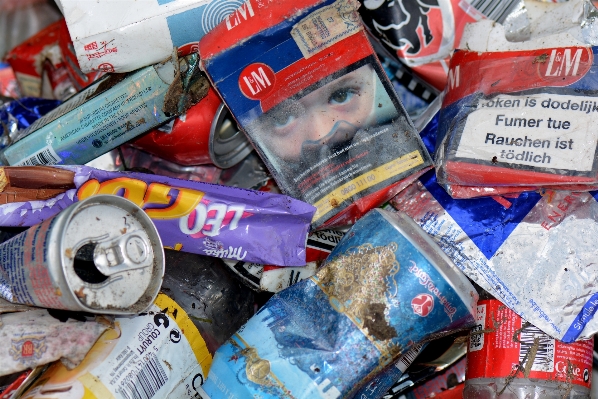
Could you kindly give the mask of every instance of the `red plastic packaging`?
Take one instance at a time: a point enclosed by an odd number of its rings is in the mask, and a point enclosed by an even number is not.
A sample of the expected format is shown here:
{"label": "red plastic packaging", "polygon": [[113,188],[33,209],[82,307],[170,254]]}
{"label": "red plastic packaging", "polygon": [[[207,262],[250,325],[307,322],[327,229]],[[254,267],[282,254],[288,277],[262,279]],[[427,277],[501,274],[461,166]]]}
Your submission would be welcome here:
{"label": "red plastic packaging", "polygon": [[[6,60],[14,71],[22,96],[41,97],[63,99],[87,86],[103,74],[101,73],[93,73],[86,75],[79,70],[77,62],[67,58],[69,53],[68,48],[72,46],[64,18],[47,27],[11,50],[6,56]],[[57,95],[64,95],[64,98],[58,98]],[[46,82],[43,81],[46,74]]]}

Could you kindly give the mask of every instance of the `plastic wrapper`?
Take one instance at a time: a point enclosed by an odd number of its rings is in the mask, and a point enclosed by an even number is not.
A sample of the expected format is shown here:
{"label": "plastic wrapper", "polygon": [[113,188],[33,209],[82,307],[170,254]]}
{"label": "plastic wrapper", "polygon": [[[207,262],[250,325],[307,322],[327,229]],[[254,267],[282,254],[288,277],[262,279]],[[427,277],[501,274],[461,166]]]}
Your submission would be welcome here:
{"label": "plastic wrapper", "polygon": [[484,52],[532,50],[542,48],[551,48],[573,46],[598,45],[596,17],[596,9],[590,0],[574,0],[559,4],[528,0],[525,4],[525,8],[517,10],[511,14],[507,20],[502,23],[489,20],[484,20],[466,25],[458,48]]}
{"label": "plastic wrapper", "polygon": [[254,313],[254,303],[255,296],[252,290],[242,285],[221,259],[171,250],[165,250],[166,270],[161,292],[166,294],[184,310],[200,333],[211,356],[213,356],[217,349],[235,333]]}
{"label": "plastic wrapper", "polygon": [[21,165],[84,164],[137,136],[182,113],[202,99],[206,94],[209,87],[207,80],[198,69],[197,54],[178,59],[174,53],[171,58],[153,66],[149,66],[127,75],[111,75],[90,86],[50,113],[39,119],[27,129],[18,131],[11,139],[15,142],[4,149],[0,155],[3,163],[7,165]]}
{"label": "plastic wrapper", "polygon": [[71,371],[59,363],[53,364],[21,397],[26,398],[45,398],[58,392],[65,397],[74,399],[110,397],[120,399],[139,397],[160,397],[195,398],[195,388],[202,383],[209,369],[212,359],[205,342],[185,310],[168,296],[160,294],[148,312],[134,317],[116,317],[113,325],[100,337],[80,364]]}
{"label": "plastic wrapper", "polygon": [[[135,2],[102,0],[92,3],[75,0],[56,0],[66,19],[79,65],[83,71],[128,72],[160,61],[168,57],[174,47],[179,47],[179,55],[187,55],[197,50],[197,41],[207,32],[223,20],[242,3],[237,0],[170,0],[166,1],[140,0]],[[228,25],[235,24],[235,18],[227,19]]]}
{"label": "plastic wrapper", "polygon": [[314,276],[278,293],[267,302],[254,317],[217,351],[201,397],[245,398],[259,395],[263,398],[328,398],[351,397],[378,372],[387,367],[393,367],[399,356],[409,350],[415,343],[472,325],[477,295],[473,287],[418,227],[407,218],[376,209],[359,220],[334,249],[323,268]]}
{"label": "plastic wrapper", "polygon": [[598,330],[598,322],[592,317],[597,309],[598,295],[592,282],[598,277],[598,269],[592,265],[597,254],[594,242],[598,233],[598,205],[593,193],[580,193],[545,191],[542,196],[539,192],[524,192],[516,196],[491,198],[453,199],[437,183],[433,173],[429,172],[416,183],[393,199],[392,205],[407,213],[426,230],[465,274],[524,318],[551,336],[569,343],[579,338],[588,338]]}
{"label": "plastic wrapper", "polygon": [[[83,166],[74,166],[69,168],[3,168],[8,178],[4,180],[4,205],[0,205],[0,225],[9,226],[34,225],[56,214],[74,202],[99,194],[116,194],[131,200],[146,211],[156,226],[165,247],[217,257],[288,266],[305,265],[305,248],[307,234],[314,210],[312,206],[286,196],[141,173],[107,172]],[[44,188],[44,180],[54,183],[54,187]],[[10,179],[12,174],[23,177]]]}
{"label": "plastic wrapper", "polygon": [[11,137],[15,137],[17,131],[28,127],[38,119],[55,108],[60,105],[60,101],[56,100],[51,100],[36,98],[20,98],[22,99],[12,101],[0,106],[0,124],[2,127],[2,136],[0,139],[0,148],[4,148],[11,143]]}
{"label": "plastic wrapper", "polygon": [[[312,0],[299,3],[289,1],[255,5],[250,1],[235,11],[239,29],[222,23],[201,39],[199,47],[203,66],[217,90],[271,172],[282,192],[312,204],[318,209],[313,222],[314,229],[351,224],[370,209],[383,203],[400,190],[404,184],[431,165],[431,161],[379,63],[364,31],[357,10],[359,2],[347,0],[331,1]],[[253,16],[240,19],[252,7]],[[322,29],[317,29],[321,20]]]}
{"label": "plastic wrapper", "polygon": [[58,312],[55,317],[47,310],[37,309],[24,312],[20,312],[0,315],[0,337],[3,343],[0,347],[0,355],[2,359],[0,366],[0,375],[5,375],[37,366],[47,364],[60,359],[67,367],[72,368],[79,364],[102,333],[110,326],[110,322],[103,317],[97,320],[81,321],[69,318],[68,313],[64,316],[64,320],[60,320],[63,316]]}

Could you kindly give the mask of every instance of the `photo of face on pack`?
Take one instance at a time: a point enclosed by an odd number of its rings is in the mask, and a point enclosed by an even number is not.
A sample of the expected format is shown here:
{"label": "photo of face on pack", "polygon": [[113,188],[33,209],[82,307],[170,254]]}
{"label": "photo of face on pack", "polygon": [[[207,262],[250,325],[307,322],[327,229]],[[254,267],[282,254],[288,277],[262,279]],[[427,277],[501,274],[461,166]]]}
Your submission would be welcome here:
{"label": "photo of face on pack", "polygon": [[272,153],[284,160],[293,163],[303,163],[304,167],[323,157],[323,151],[329,154],[341,149],[353,140],[358,130],[384,123],[399,116],[380,80],[376,75],[371,65],[367,64],[340,76],[333,75],[318,84],[317,88],[298,98],[288,99],[263,115],[254,125],[256,132],[263,138],[263,142]]}
{"label": "photo of face on pack", "polygon": [[[247,128],[250,135],[257,138],[267,158],[277,170],[287,171],[295,176],[300,175],[319,163],[338,165],[352,160],[364,147],[358,144],[363,140],[370,141],[368,137],[379,127],[403,118],[398,111],[372,64],[363,61],[337,72],[277,105],[249,124]],[[370,151],[373,164],[382,155],[380,151]]]}
{"label": "photo of face on pack", "polygon": [[311,224],[312,229],[351,225],[368,210],[382,204],[396,194],[409,180],[433,164],[416,130],[376,55],[358,15],[359,2],[355,0],[317,0],[305,4],[282,0],[254,11],[259,24],[248,23],[224,44],[221,39],[228,34],[229,26],[221,25],[206,35],[199,44],[202,66],[209,78],[283,193],[312,205],[317,209]]}

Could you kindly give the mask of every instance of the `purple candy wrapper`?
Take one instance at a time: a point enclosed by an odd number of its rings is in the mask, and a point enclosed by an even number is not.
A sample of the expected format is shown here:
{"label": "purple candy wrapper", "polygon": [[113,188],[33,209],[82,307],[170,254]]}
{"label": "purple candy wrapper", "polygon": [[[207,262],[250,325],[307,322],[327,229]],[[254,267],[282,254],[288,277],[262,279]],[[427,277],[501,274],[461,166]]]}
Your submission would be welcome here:
{"label": "purple candy wrapper", "polygon": [[309,225],[316,210],[313,206],[287,196],[149,174],[126,172],[107,172],[84,166],[64,166],[60,168],[74,171],[74,188],[48,200],[11,203],[0,205],[0,226],[29,226],[37,224],[55,215],[73,203],[96,194],[115,194],[129,199],[146,211],[156,225],[164,246],[168,248],[217,257],[284,266],[300,266],[306,263],[306,244]]}

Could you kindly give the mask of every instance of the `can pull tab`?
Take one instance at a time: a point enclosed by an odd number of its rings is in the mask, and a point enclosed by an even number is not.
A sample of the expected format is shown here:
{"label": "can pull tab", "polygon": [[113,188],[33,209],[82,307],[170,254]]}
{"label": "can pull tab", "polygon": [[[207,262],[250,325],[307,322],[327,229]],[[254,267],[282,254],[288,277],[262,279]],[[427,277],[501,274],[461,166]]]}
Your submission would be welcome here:
{"label": "can pull tab", "polygon": [[153,254],[151,248],[143,237],[135,232],[131,232],[112,240],[97,242],[94,252],[94,262],[98,270],[103,274],[107,276],[122,272],[151,266],[153,262]]}

